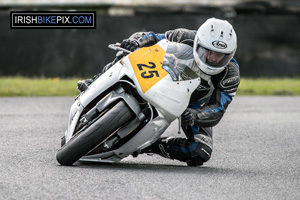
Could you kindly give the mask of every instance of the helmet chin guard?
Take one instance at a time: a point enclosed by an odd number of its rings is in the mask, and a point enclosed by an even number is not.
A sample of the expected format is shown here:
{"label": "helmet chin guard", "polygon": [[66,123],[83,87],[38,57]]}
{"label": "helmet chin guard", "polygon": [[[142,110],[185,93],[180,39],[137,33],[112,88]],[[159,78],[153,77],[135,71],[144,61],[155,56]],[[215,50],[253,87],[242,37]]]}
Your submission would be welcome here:
{"label": "helmet chin guard", "polygon": [[[222,72],[233,57],[235,53],[237,46],[237,39],[236,34],[231,24],[227,21],[214,18],[209,18],[205,23],[201,25],[197,32],[194,40],[193,51],[194,56],[195,60],[201,71],[209,75],[215,75]],[[220,56],[219,60],[214,62],[210,62],[207,55],[212,53],[212,52]]]}

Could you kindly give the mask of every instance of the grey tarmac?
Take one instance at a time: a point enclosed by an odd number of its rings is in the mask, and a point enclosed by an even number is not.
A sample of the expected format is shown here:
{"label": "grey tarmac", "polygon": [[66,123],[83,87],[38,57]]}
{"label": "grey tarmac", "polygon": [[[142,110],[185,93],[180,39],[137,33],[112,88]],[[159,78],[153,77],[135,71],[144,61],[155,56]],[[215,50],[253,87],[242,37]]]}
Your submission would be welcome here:
{"label": "grey tarmac", "polygon": [[[229,107],[221,122],[214,129],[214,150],[211,160],[200,167],[187,167],[185,163],[163,158],[157,155],[140,155],[136,158],[130,156],[119,163],[110,165],[78,163],[70,167],[60,166],[55,159],[56,153],[60,146],[60,139],[66,129],[69,109],[75,98],[70,97],[0,98],[0,199],[36,199],[40,200],[55,199],[83,199],[87,200],[98,199],[170,199],[174,200],[191,199],[285,199],[300,199],[300,133],[299,129],[300,121],[300,97],[253,97],[237,96]],[[175,121],[164,134],[177,137],[184,137],[177,134],[177,122]]]}

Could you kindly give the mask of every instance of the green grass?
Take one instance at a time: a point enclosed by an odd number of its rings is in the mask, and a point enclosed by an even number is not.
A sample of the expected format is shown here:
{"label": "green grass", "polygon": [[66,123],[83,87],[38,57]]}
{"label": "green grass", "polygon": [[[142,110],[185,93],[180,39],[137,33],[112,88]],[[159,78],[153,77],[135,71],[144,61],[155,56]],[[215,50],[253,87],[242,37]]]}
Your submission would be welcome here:
{"label": "green grass", "polygon": [[300,95],[300,78],[262,78],[254,79],[242,78],[241,81],[240,85],[238,89],[237,95],[269,95],[267,96],[274,95],[283,95],[287,96]]}
{"label": "green grass", "polygon": [[75,96],[79,94],[77,90],[77,78],[68,79],[52,78],[35,78],[13,77],[0,77],[0,97],[4,97],[31,96]]}
{"label": "green grass", "polygon": [[[80,93],[76,90],[78,78],[70,78],[66,79],[56,78],[35,78],[13,77],[0,77],[0,97],[6,97],[29,96],[76,96]],[[260,78],[256,79],[242,78],[241,83],[238,90],[237,95],[289,95],[287,96],[296,95],[300,95],[300,78]]]}

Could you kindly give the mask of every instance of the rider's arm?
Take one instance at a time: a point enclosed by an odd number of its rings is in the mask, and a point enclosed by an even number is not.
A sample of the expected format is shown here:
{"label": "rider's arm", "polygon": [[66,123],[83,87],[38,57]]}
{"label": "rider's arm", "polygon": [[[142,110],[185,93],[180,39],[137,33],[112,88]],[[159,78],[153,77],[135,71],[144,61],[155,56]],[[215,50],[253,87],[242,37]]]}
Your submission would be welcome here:
{"label": "rider's arm", "polygon": [[159,41],[163,39],[166,39],[170,41],[175,42],[187,44],[193,47],[193,43],[196,31],[181,28],[173,30],[170,30],[164,33],[159,33],[155,34],[154,32],[138,32],[132,35],[129,39],[133,40],[137,40],[139,44],[139,47],[143,47],[150,46],[155,44]]}
{"label": "rider's arm", "polygon": [[136,32],[128,38],[131,41],[137,41],[138,43],[138,47],[145,47],[150,46],[155,44],[159,41],[163,39],[165,39],[165,34],[156,34],[153,32]]}
{"label": "rider's arm", "polygon": [[165,38],[169,40],[170,41],[174,42],[183,43],[188,45],[192,47],[193,47],[194,40],[196,32],[197,31],[185,29],[183,28],[177,28],[179,29],[171,30],[167,31],[165,34]]}
{"label": "rider's arm", "polygon": [[200,109],[196,109],[196,113],[195,125],[203,127],[211,127],[217,125],[223,116],[228,106],[231,102],[237,90],[238,86],[240,82],[240,78],[238,66],[237,62],[233,59],[228,65],[225,70],[221,74],[216,76],[217,84],[216,88],[212,95],[210,100],[207,105]]}

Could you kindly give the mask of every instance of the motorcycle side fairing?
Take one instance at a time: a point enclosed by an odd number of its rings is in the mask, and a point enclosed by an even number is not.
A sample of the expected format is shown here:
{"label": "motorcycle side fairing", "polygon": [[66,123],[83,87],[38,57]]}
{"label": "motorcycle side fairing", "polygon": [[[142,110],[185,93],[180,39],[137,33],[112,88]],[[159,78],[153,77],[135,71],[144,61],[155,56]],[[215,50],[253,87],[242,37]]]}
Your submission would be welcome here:
{"label": "motorcycle side fairing", "polygon": [[100,94],[110,87],[111,86],[120,81],[120,77],[121,78],[126,74],[125,70],[127,70],[118,62],[108,70],[104,73],[96,80],[95,80],[85,92],[80,94],[79,96],[73,104],[70,109],[69,119],[68,124],[68,128],[66,132],[65,133],[65,137],[67,143],[70,139],[71,139],[75,129],[75,127],[84,108],[93,100]]}

